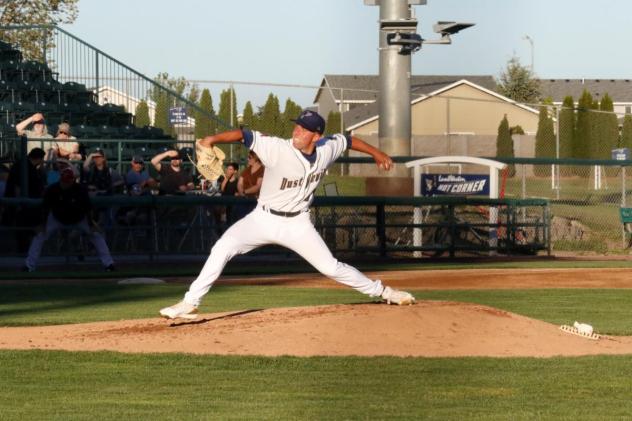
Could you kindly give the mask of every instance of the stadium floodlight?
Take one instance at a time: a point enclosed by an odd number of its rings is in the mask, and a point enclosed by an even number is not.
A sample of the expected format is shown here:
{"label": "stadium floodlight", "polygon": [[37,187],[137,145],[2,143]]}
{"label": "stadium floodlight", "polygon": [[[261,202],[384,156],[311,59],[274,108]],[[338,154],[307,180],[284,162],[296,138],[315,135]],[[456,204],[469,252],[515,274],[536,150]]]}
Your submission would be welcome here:
{"label": "stadium floodlight", "polygon": [[386,39],[388,45],[396,45],[400,46],[399,53],[403,55],[409,55],[415,52],[420,50],[422,45],[423,39],[419,34],[415,33],[407,33],[397,32],[395,33],[387,34]]}
{"label": "stadium floodlight", "polygon": [[449,21],[440,21],[433,25],[433,31],[441,35],[441,39],[428,41],[424,40],[424,43],[431,44],[451,44],[451,40],[450,36],[470,27],[476,25],[473,23],[465,23]]}

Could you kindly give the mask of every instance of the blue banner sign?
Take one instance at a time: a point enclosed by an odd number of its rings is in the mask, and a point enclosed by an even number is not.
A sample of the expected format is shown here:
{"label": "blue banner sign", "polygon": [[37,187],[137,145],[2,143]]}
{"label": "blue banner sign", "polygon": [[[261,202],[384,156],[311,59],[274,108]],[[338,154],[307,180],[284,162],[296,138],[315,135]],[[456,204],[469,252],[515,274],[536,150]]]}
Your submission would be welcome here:
{"label": "blue banner sign", "polygon": [[617,149],[612,149],[611,152],[612,156],[611,154],[613,160],[629,160],[630,158],[630,152],[629,148],[619,148]]}
{"label": "blue banner sign", "polygon": [[467,174],[463,175],[455,174],[422,174],[421,185],[421,192],[423,196],[450,195],[484,195],[489,196],[490,191],[489,182],[489,175],[473,174]]}
{"label": "blue banner sign", "polygon": [[182,107],[177,107],[175,108],[170,108],[169,111],[169,120],[171,124],[185,124],[188,122],[186,108]]}

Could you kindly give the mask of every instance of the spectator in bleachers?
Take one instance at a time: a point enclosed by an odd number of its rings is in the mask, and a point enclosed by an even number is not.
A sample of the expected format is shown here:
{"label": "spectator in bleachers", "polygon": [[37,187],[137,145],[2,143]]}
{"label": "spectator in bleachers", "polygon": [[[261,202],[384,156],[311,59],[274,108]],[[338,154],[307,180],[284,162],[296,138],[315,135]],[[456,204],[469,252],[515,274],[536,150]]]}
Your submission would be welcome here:
{"label": "spectator in bleachers", "polygon": [[[239,166],[236,162],[232,162],[227,165],[223,179],[221,182],[221,196],[236,196],[238,191],[237,184],[238,186],[238,174]],[[225,207],[225,213],[226,223],[227,227],[232,225],[234,223],[233,206],[229,205]]]}
{"label": "spectator in bleachers", "polygon": [[58,158],[49,163],[49,168],[46,174],[46,185],[50,185],[54,183],[59,181],[60,175],[61,170],[67,167],[70,167],[79,175],[78,166],[72,163],[68,160],[63,158]]}
{"label": "spectator in bleachers", "polygon": [[[264,172],[264,166],[255,152],[249,150],[247,167],[239,176],[237,188],[237,196],[242,196],[248,198],[255,199],[259,198],[259,194],[263,180]],[[252,211],[256,206],[256,201],[252,201],[252,203],[238,205],[236,210],[237,212],[236,219],[240,219]]]}
{"label": "spectator in bleachers", "polygon": [[[3,225],[16,227],[16,239],[18,251],[25,252],[31,240],[35,233],[34,228],[41,224],[42,218],[41,208],[34,206],[22,206],[18,208],[14,207],[7,208],[3,215]],[[29,152],[26,162],[28,166],[27,171],[27,191],[25,197],[37,199],[42,197],[46,183],[46,176],[42,166],[45,153],[43,149],[39,148],[35,148]],[[11,168],[7,180],[4,197],[18,197],[22,196],[20,188],[21,184],[22,166],[22,161],[17,161]]]}
{"label": "spectator in bleachers", "polygon": [[248,154],[248,164],[246,169],[241,174],[238,180],[238,195],[241,196],[253,198],[258,198],[262,183],[264,174],[264,166],[255,152],[251,151]]}
{"label": "spectator in bleachers", "polygon": [[[170,150],[156,155],[150,160],[153,166],[160,175],[159,190],[159,194],[163,195],[172,194],[182,194],[194,189],[193,179],[189,171],[181,166],[186,155],[183,151]],[[160,162],[166,158],[170,158],[170,165],[164,165]]]}
{"label": "spectator in bleachers", "polygon": [[124,182],[122,178],[118,172],[112,168],[108,166],[107,159],[104,152],[101,148],[95,148],[95,150],[87,156],[83,164],[82,182],[87,185],[89,193],[93,195],[110,195],[123,186]]}
{"label": "spectator in bleachers", "polygon": [[76,228],[89,237],[95,248],[106,271],[114,271],[114,264],[107,245],[102,235],[90,227],[89,218],[91,207],[90,199],[86,187],[76,182],[76,174],[71,168],[67,167],[61,171],[59,182],[53,184],[47,188],[44,194],[43,206],[48,215],[43,230],[36,235],[30,246],[23,270],[31,272],[35,270],[44,242],[55,232],[63,228]]}
{"label": "spectator in bleachers", "polygon": [[151,188],[157,187],[157,182],[149,174],[145,167],[143,156],[135,155],[132,159],[130,168],[125,177],[125,183],[127,188],[128,194],[140,192],[140,194],[149,194]]}
{"label": "spectator in bleachers", "polygon": [[[17,124],[16,127],[17,134],[21,136],[25,136],[29,139],[52,139],[52,137],[48,132],[48,131],[43,114],[40,113],[36,113]],[[27,147],[28,153],[36,147],[40,147],[47,152],[53,145],[49,142],[44,142],[33,140],[28,142]],[[31,130],[26,128],[32,125]]]}
{"label": "spectator in bleachers", "polygon": [[70,160],[81,160],[82,156],[80,152],[80,148],[79,143],[76,142],[76,137],[72,136],[70,125],[67,123],[60,123],[55,137],[56,141],[52,149],[54,153],[54,158],[62,158]]}
{"label": "spectator in bleachers", "polygon": [[[83,164],[82,181],[87,187],[88,191],[91,196],[102,196],[123,193],[124,183],[123,177],[118,172],[108,165],[104,151],[100,148],[96,148],[93,152],[87,156]],[[110,208],[101,208],[93,210],[93,218],[100,227],[105,228],[109,228],[113,221],[113,216],[116,211]]]}
{"label": "spectator in bleachers", "polygon": [[[128,195],[133,197],[151,194],[151,189],[157,186],[157,182],[150,176],[144,165],[144,161],[143,157],[139,155],[135,155],[132,159],[130,168],[125,177],[125,181]],[[123,206],[116,212],[116,219],[118,223],[127,226],[142,226],[147,224],[150,219],[150,213],[149,209],[145,207],[129,206]]]}

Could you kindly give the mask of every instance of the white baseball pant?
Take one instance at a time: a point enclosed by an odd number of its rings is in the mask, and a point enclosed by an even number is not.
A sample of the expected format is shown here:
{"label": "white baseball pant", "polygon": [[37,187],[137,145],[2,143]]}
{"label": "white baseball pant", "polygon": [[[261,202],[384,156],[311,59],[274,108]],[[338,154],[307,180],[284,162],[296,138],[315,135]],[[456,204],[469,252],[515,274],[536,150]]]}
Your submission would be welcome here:
{"label": "white baseball pant", "polygon": [[373,297],[380,296],[384,288],[379,280],[373,281],[353,267],[340,262],[333,256],[311,222],[308,211],[294,217],[276,216],[258,207],[249,214],[229,228],[213,247],[209,256],[202,270],[185,295],[184,301],[198,307],[203,296],[207,293],[221,273],[229,260],[238,254],[244,254],[258,247],[269,244],[274,244],[286,247],[296,252],[324,275],[363,293]]}
{"label": "white baseball pant", "polygon": [[100,233],[91,230],[86,217],[83,220],[76,224],[65,225],[60,222],[50,213],[49,213],[44,231],[37,234],[33,239],[29,248],[28,255],[25,263],[28,268],[35,269],[41,253],[44,242],[55,232],[63,228],[72,229],[76,229],[87,235],[94,246],[101,261],[104,267],[110,266],[113,262],[109,249],[103,237]]}

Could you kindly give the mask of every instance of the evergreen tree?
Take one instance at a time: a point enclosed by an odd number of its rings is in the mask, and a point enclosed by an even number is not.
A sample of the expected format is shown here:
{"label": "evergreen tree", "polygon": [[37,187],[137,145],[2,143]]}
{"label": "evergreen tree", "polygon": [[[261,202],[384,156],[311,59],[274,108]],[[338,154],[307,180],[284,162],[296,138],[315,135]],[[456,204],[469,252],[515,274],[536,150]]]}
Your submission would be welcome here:
{"label": "evergreen tree", "polygon": [[330,135],[344,132],[341,129],[341,116],[340,112],[330,111],[327,117],[326,124],[326,129],[325,134]]}
{"label": "evergreen tree", "polygon": [[261,109],[259,122],[261,131],[269,135],[276,136],[280,136],[283,129],[281,120],[281,116],[278,97],[271,93],[270,93],[262,109]]}
{"label": "evergreen tree", "polygon": [[530,69],[521,65],[520,60],[516,57],[512,57],[508,62],[505,70],[501,73],[497,89],[499,93],[518,102],[531,103],[536,102],[540,94],[539,90],[540,86],[539,82],[534,76]]}
{"label": "evergreen tree", "polygon": [[281,137],[285,139],[291,138],[294,126],[295,123],[290,120],[295,119],[302,113],[302,108],[297,104],[289,98],[286,100],[285,107],[283,113],[281,117]]}
{"label": "evergreen tree", "polygon": [[166,93],[162,93],[157,95],[155,110],[154,122],[153,126],[162,129],[166,135],[173,136],[173,129],[169,121],[170,96]]}
{"label": "evergreen tree", "polygon": [[215,115],[213,107],[212,98],[209,89],[204,89],[201,94],[200,100],[198,104],[199,106],[205,112],[195,112],[195,138],[198,139],[216,133],[216,121],[211,116]]}
{"label": "evergreen tree", "polygon": [[576,135],[574,138],[575,142],[573,149],[576,158],[588,159],[590,156],[593,140],[594,114],[591,110],[593,106],[593,102],[592,95],[586,90],[584,90],[578,101],[577,112]]}
{"label": "evergreen tree", "polygon": [[135,111],[135,115],[134,122],[135,126],[140,128],[151,125],[149,114],[148,104],[143,100],[141,100],[136,107]]}
{"label": "evergreen tree", "polygon": [[595,156],[602,159],[611,159],[611,150],[617,147],[619,134],[618,127],[618,120],[617,116],[614,112],[613,102],[610,96],[606,93],[602,99],[600,105],[600,115],[599,148]]}
{"label": "evergreen tree", "polygon": [[622,135],[620,145],[620,147],[625,148],[629,148],[632,154],[632,117],[630,114],[626,114],[624,118],[622,131]]}
{"label": "evergreen tree", "polygon": [[[505,114],[499,125],[496,146],[497,151],[496,156],[500,158],[505,157],[514,157],[513,140],[510,133],[509,125],[506,114]],[[515,169],[514,165],[510,165],[509,170],[509,175],[511,176],[515,175]]]}
{"label": "evergreen tree", "polygon": [[242,125],[246,128],[252,130],[257,130],[256,125],[254,111],[251,102],[247,101],[244,108],[243,112],[242,121]]}
{"label": "evergreen tree", "polygon": [[573,148],[575,132],[575,120],[574,101],[572,96],[565,96],[562,107],[559,113],[559,125],[560,151],[560,158],[570,158],[575,156]]}
{"label": "evergreen tree", "polygon": [[[220,102],[218,114],[218,117],[220,121],[219,125],[218,129],[221,131],[231,128],[237,127],[238,123],[237,114],[237,104],[236,95],[234,89],[230,88],[221,92],[220,97]],[[232,93],[232,118],[231,115],[231,91]]]}
{"label": "evergreen tree", "polygon": [[[535,152],[535,158],[556,158],[556,139],[554,131],[554,124],[549,111],[549,107],[545,105],[540,107],[538,127],[536,135]],[[539,165],[534,168],[535,174],[539,176],[549,176],[551,169],[549,165]]]}

